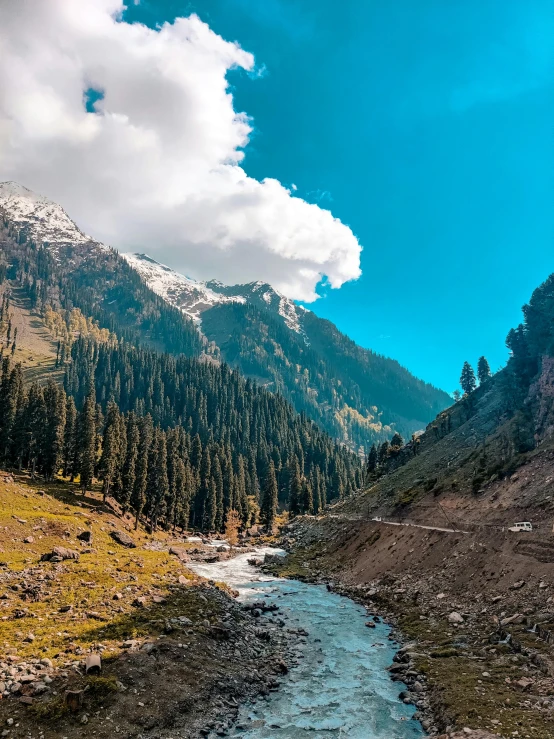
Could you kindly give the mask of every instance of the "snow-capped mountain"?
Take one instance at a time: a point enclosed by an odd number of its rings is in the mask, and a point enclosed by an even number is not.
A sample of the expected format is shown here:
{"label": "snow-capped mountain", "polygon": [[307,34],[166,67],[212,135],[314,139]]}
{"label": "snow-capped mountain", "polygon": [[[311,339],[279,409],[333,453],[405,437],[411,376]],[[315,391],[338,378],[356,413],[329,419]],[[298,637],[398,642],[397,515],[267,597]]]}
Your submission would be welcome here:
{"label": "snow-capped mountain", "polygon": [[[215,280],[204,282],[189,278],[143,254],[121,254],[89,237],[74,223],[61,206],[14,182],[0,183],[0,266],[5,279],[28,291],[40,313],[47,304],[60,311],[78,307],[84,314],[129,342],[172,354],[226,362],[230,367],[289,400],[299,412],[305,413],[334,437],[356,449],[391,436],[393,429],[407,436],[423,426],[451,401],[446,394],[422,382],[397,363],[356,345],[333,324],[302,308],[263,281],[231,286]],[[54,259],[41,261],[34,245],[44,246]]]}
{"label": "snow-capped mountain", "polygon": [[12,225],[37,244],[48,246],[54,257],[59,257],[61,247],[80,245],[89,247],[94,246],[101,250],[109,248],[101,244],[82,232],[66,213],[61,206],[43,196],[39,195],[16,182],[9,181],[0,183],[0,215],[3,211]]}
{"label": "snow-capped mountain", "polygon": [[[286,326],[297,333],[301,333],[300,318],[303,308],[296,306],[294,302],[276,291],[267,283],[258,281],[243,285],[227,286],[216,280],[204,282],[191,279],[154,260],[145,254],[123,254],[121,255],[155,293],[180,310],[198,324],[202,313],[218,304],[229,303],[251,303],[271,310],[282,318]],[[40,245],[44,245],[56,259],[67,258],[66,247],[82,247],[85,252],[109,249],[82,232],[61,206],[17,183],[9,181],[0,183],[0,212],[18,232]]]}
{"label": "snow-capped mountain", "polygon": [[147,254],[121,254],[130,265],[138,272],[149,287],[169,303],[177,307],[196,322],[200,322],[202,313],[218,304],[227,303],[237,303],[258,305],[278,314],[289,329],[301,334],[300,316],[305,309],[299,306],[266,283],[259,281],[241,285],[227,286],[216,280],[206,282],[196,281],[179,273],[164,265],[157,262]]}

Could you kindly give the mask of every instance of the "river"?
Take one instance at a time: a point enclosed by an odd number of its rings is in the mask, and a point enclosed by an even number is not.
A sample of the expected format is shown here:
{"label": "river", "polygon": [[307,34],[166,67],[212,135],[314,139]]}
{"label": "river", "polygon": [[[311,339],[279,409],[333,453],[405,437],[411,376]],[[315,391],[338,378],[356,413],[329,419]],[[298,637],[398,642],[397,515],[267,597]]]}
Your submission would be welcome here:
{"label": "river", "polygon": [[279,606],[277,617],[285,619],[287,628],[301,628],[309,633],[297,646],[297,663],[282,680],[280,688],[265,699],[241,709],[237,723],[230,736],[245,739],[297,739],[306,735],[328,739],[417,739],[426,736],[419,722],[413,719],[414,709],[397,698],[404,685],[390,680],[386,667],[391,664],[397,645],[389,640],[390,628],[380,622],[374,630],[366,627],[367,616],[365,609],[351,600],[329,592],[324,586],[270,577],[248,564],[248,560],[274,550],[261,548],[219,563],[190,565],[197,573],[209,579],[227,582],[239,591],[241,601],[267,599]]}

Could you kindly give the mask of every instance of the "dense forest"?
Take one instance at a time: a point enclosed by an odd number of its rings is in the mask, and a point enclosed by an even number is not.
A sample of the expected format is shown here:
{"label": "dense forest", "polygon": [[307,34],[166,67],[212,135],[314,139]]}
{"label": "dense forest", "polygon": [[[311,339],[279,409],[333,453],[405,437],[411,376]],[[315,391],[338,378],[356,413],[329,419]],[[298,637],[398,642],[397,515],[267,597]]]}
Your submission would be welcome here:
{"label": "dense forest", "polygon": [[396,429],[407,436],[421,428],[451,402],[448,395],[414,377],[397,362],[358,346],[329,322],[307,311],[303,314],[300,332],[291,331],[278,315],[250,304],[228,303],[215,306],[202,314],[202,329],[208,339],[220,347],[222,356],[232,366],[289,399],[298,411],[305,412],[330,434],[350,445],[354,449],[368,449],[372,442],[390,439]]}
{"label": "dense forest", "polygon": [[125,508],[147,518],[153,527],[161,525],[221,532],[231,511],[236,511],[244,528],[258,520],[271,527],[278,508],[291,505],[292,513],[319,512],[329,500],[349,494],[362,483],[362,471],[358,458],[334,442],[312,422],[296,413],[284,398],[264,391],[228,368],[133,347],[121,343],[99,344],[92,338],[80,338],[72,346],[72,358],[66,369],[65,389],[55,383],[24,385],[20,365],[12,366],[9,355],[3,358],[0,382],[0,466],[28,469],[49,479],[58,474],[78,480],[84,492],[89,489],[94,478],[101,479],[105,495],[111,494]]}

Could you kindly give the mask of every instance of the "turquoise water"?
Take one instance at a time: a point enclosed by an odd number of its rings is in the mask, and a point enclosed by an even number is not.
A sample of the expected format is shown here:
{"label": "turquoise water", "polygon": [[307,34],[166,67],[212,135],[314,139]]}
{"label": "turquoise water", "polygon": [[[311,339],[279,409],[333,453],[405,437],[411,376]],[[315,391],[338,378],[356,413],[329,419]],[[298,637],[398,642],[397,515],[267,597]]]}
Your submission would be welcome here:
{"label": "turquoise water", "polygon": [[[391,630],[382,623],[374,629],[366,628],[367,615],[364,608],[349,599],[331,593],[323,586],[286,580],[266,578],[247,563],[250,553],[226,562],[194,567],[200,574],[211,579],[225,580],[240,590],[242,601],[266,599],[279,605],[279,611],[270,617],[285,619],[287,629],[304,628],[308,633],[304,643],[298,644],[298,663],[280,681],[280,688],[255,704],[241,708],[237,725],[229,736],[245,739],[298,739],[305,736],[329,739],[414,739],[426,736],[420,724],[412,718],[415,709],[400,702],[398,695],[405,685],[390,680],[386,667],[391,664],[397,645],[387,639]],[[260,626],[267,620],[262,616]]]}

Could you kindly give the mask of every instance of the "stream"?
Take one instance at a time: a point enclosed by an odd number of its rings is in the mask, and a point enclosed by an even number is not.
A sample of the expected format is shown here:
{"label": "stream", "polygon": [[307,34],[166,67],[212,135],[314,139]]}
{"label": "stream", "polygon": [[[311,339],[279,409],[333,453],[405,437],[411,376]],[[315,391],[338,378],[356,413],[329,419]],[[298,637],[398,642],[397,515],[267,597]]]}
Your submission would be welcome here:
{"label": "stream", "polygon": [[301,640],[296,649],[297,663],[282,680],[279,689],[255,704],[242,706],[236,726],[229,736],[247,739],[296,739],[307,734],[315,737],[353,739],[414,739],[426,736],[419,722],[413,719],[415,708],[400,701],[398,695],[403,688],[403,683],[391,682],[386,667],[391,664],[397,645],[389,639],[390,628],[381,622],[372,630],[364,625],[368,619],[365,609],[351,600],[329,592],[325,586],[269,577],[247,562],[278,550],[260,547],[253,551],[219,563],[188,565],[198,574],[211,580],[224,581],[238,590],[242,601],[268,599],[280,606],[276,616],[285,620],[288,629],[303,628],[309,635]]}

